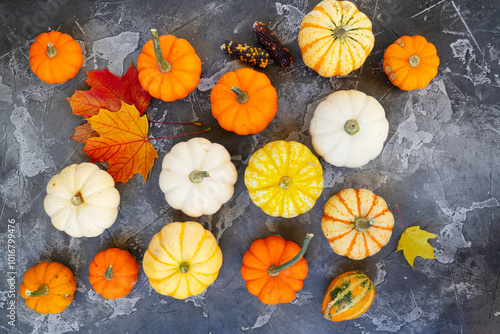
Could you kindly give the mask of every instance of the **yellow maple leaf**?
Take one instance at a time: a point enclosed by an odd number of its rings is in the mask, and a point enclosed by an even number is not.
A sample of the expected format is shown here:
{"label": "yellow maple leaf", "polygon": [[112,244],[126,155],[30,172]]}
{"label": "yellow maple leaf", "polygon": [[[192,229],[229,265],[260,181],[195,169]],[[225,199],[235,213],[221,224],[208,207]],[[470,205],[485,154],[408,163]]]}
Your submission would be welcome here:
{"label": "yellow maple leaf", "polygon": [[398,243],[397,251],[403,250],[404,255],[409,264],[413,267],[415,257],[419,256],[425,259],[431,259],[435,258],[432,245],[427,242],[428,239],[437,237],[437,235],[431,233],[424,230],[420,230],[420,226],[413,226],[406,229],[402,234]]}

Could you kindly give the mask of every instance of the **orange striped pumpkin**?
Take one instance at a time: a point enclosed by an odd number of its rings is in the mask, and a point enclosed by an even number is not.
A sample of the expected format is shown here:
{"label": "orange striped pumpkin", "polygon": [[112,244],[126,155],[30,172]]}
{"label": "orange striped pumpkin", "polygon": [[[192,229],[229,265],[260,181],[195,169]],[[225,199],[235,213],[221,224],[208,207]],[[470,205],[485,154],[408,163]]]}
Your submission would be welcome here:
{"label": "orange striped pumpkin", "polygon": [[387,244],[391,236],[394,223],[394,218],[383,198],[379,197],[369,190],[363,189],[345,189],[330,198],[325,205],[324,210],[324,214],[321,225],[323,232],[331,247],[337,254],[346,256],[352,259],[359,260],[377,253],[383,246]]}
{"label": "orange striped pumpkin", "polygon": [[314,9],[303,18],[298,38],[299,45],[305,65],[313,69],[324,77],[329,77],[341,75],[346,75],[362,66],[365,60],[372,50],[374,45],[374,36],[372,32],[372,24],[369,18],[361,12],[357,8],[352,2],[346,1],[323,0]]}
{"label": "orange striped pumpkin", "polygon": [[374,284],[366,274],[358,271],[349,271],[338,276],[332,281],[328,288],[322,303],[322,310],[324,318],[333,321],[342,321],[354,319],[365,313],[370,308],[375,296]]}

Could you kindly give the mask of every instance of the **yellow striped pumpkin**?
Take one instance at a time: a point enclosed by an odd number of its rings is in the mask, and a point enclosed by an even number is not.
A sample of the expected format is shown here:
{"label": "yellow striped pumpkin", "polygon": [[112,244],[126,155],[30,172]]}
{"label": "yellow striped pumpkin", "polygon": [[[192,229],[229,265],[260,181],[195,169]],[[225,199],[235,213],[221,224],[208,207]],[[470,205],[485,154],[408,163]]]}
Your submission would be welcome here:
{"label": "yellow striped pumpkin", "polygon": [[372,32],[372,24],[369,18],[361,12],[357,8],[352,2],[346,1],[323,0],[314,9],[303,18],[298,38],[298,42],[300,47],[304,63],[324,77],[329,77],[347,74],[361,67],[374,45],[374,36]]}
{"label": "yellow striped pumpkin", "polygon": [[322,303],[322,310],[324,318],[333,321],[343,321],[353,319],[363,314],[370,308],[375,296],[374,284],[366,274],[358,271],[349,271],[338,276],[332,281],[328,288]]}
{"label": "yellow striped pumpkin", "polygon": [[143,258],[143,269],[148,278],[151,285],[158,293],[180,299],[184,299],[190,296],[202,293],[217,278],[222,262],[222,253],[213,234],[197,222],[189,221],[187,222],[174,222],[167,225],[158,233],[154,235]]}
{"label": "yellow striped pumpkin", "polygon": [[268,215],[289,218],[297,216],[310,210],[323,190],[323,180],[321,164],[315,155],[303,144],[292,141],[273,141],[256,151],[251,157],[245,172],[244,179],[252,201]]}
{"label": "yellow striped pumpkin", "polygon": [[377,253],[383,246],[387,244],[391,236],[394,223],[394,218],[383,198],[379,197],[369,190],[363,189],[345,189],[330,198],[325,205],[324,210],[324,214],[321,225],[323,232],[331,247],[337,254],[346,256],[352,259],[359,260]]}

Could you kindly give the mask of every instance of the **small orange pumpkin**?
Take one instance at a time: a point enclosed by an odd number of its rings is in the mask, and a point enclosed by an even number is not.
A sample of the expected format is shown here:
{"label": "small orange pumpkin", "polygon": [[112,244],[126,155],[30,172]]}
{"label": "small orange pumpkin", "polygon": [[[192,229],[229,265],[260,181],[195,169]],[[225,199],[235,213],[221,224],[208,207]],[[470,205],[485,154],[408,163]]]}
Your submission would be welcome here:
{"label": "small orange pumpkin", "polygon": [[383,69],[393,84],[403,90],[408,91],[426,87],[437,74],[440,61],[435,46],[427,41],[423,36],[404,36],[400,38],[386,49],[383,58]]}
{"label": "small orange pumpkin", "polygon": [[41,80],[50,84],[57,83],[62,83],[74,77],[78,72],[82,66],[84,60],[81,47],[70,35],[56,31],[52,31],[47,33],[43,33],[38,36],[30,48],[29,55],[30,59],[29,61],[31,69]]}
{"label": "small orange pumpkin", "polygon": [[23,281],[20,286],[20,295],[24,298],[27,307],[34,310],[38,313],[46,314],[51,313],[59,313],[63,311],[70,305],[73,300],[76,287],[76,282],[73,274],[71,270],[62,264],[55,262],[42,262],[37,265],[27,270],[23,277]]}
{"label": "small orange pumpkin", "polygon": [[302,258],[306,251],[313,234],[308,234],[305,240],[302,248],[292,241],[285,241],[282,237],[276,236],[272,236],[254,241],[247,252],[243,255],[243,264],[241,268],[242,277],[246,282],[246,287],[251,294],[257,296],[262,303],[273,305],[280,303],[288,303],[292,301],[298,291],[302,289],[304,280],[308,273],[308,265],[305,259]]}
{"label": "small orange pumpkin", "polygon": [[111,248],[100,252],[95,256],[89,267],[89,281],[96,292],[106,299],[114,299],[126,296],[133,288],[137,281],[139,268],[137,262],[129,252],[116,248]]}
{"label": "small orange pumpkin", "polygon": [[264,74],[249,68],[242,68],[235,71],[229,72],[222,76],[212,90],[210,96],[212,113],[219,123],[222,128],[240,135],[254,134],[263,131],[274,117],[277,111],[277,94],[268,77]]}
{"label": "small orange pumpkin", "polygon": [[196,88],[199,82],[202,68],[201,60],[189,42],[171,35],[163,35],[158,37],[156,29],[151,29],[152,39],[144,45],[142,51],[137,60],[138,79],[142,87],[154,97],[164,101],[169,102],[184,98],[192,91]]}

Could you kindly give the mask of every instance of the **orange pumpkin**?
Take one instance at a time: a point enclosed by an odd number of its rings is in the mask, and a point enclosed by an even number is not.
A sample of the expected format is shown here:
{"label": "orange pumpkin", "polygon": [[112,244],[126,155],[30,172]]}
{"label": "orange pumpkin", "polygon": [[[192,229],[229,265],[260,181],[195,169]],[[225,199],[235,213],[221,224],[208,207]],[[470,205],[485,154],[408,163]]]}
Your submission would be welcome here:
{"label": "orange pumpkin", "polygon": [[196,88],[199,82],[201,73],[201,61],[194,49],[188,41],[176,37],[172,35],[163,35],[158,37],[156,29],[151,29],[152,39],[143,46],[142,52],[137,59],[138,78],[142,87],[154,97],[164,101],[169,102],[184,98],[192,91]]}
{"label": "orange pumpkin", "polygon": [[330,198],[325,205],[324,210],[324,215],[321,224],[322,229],[331,247],[337,254],[346,256],[352,259],[359,260],[377,253],[383,246],[387,244],[391,237],[394,224],[394,218],[387,205],[384,199],[365,189],[345,189]]}
{"label": "orange pumpkin", "polygon": [[84,60],[81,47],[70,35],[56,31],[52,31],[47,33],[43,33],[38,36],[30,48],[29,55],[30,59],[29,61],[31,69],[41,80],[50,84],[57,83],[62,83],[74,77],[78,72],[82,66]]}
{"label": "orange pumpkin", "polygon": [[223,75],[211,91],[211,108],[213,116],[216,118],[222,128],[240,135],[254,134],[263,131],[274,117],[277,111],[277,94],[268,77],[264,74],[249,68],[242,68],[235,71],[229,72]]}
{"label": "orange pumpkin", "polygon": [[292,241],[286,241],[282,238],[278,236],[272,236],[254,241],[247,252],[243,255],[243,264],[241,268],[242,277],[246,282],[246,287],[251,294],[257,296],[262,303],[273,305],[279,303],[288,303],[292,301],[298,291],[302,289],[304,280],[308,273],[308,265],[305,259],[302,258],[313,235],[308,233],[305,240],[302,248]]}
{"label": "orange pumpkin", "polygon": [[89,281],[96,292],[106,299],[114,299],[126,296],[133,288],[137,281],[139,268],[137,262],[129,252],[116,248],[111,248],[100,252],[95,256],[89,267]]}
{"label": "orange pumpkin", "polygon": [[59,313],[65,310],[71,303],[74,297],[74,293],[76,289],[76,282],[73,274],[71,270],[62,264],[55,262],[42,262],[37,265],[27,270],[23,277],[23,281],[20,286],[20,295],[24,298],[27,307],[34,310],[38,313],[48,314],[49,313]]}
{"label": "orange pumpkin", "polygon": [[435,46],[427,41],[423,36],[404,36],[400,38],[386,49],[383,59],[383,69],[393,84],[403,90],[408,91],[426,87],[437,74],[440,61]]}

